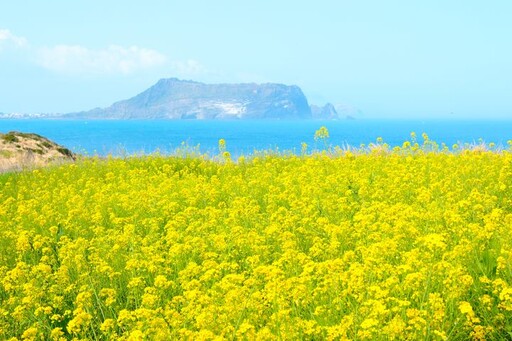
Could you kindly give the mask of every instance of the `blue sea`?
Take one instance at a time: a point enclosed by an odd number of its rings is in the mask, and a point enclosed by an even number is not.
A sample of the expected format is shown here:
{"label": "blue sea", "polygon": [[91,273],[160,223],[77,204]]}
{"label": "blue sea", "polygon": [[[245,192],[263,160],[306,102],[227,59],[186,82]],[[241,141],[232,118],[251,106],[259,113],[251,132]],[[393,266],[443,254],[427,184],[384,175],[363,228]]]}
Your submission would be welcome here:
{"label": "blue sea", "polygon": [[74,120],[4,119],[0,122],[0,132],[4,133],[13,130],[40,134],[76,152],[91,155],[113,155],[148,154],[158,150],[162,153],[172,153],[184,144],[190,147],[198,147],[201,152],[213,154],[217,153],[218,139],[226,139],[227,149],[233,155],[250,154],[257,150],[267,150],[300,152],[302,142],[307,143],[311,149],[315,149],[314,132],[322,126],[327,127],[330,135],[329,144],[335,146],[358,146],[375,142],[378,137],[382,137],[385,142],[393,146],[410,139],[410,133],[415,131],[420,141],[422,132],[427,133],[431,140],[451,146],[455,143],[463,144],[468,143],[493,142],[497,145],[507,146],[507,140],[512,139],[512,121],[454,120],[354,120],[332,121],[303,120],[247,121],[228,121],[176,120],[168,121],[134,120],[121,121],[115,120]]}

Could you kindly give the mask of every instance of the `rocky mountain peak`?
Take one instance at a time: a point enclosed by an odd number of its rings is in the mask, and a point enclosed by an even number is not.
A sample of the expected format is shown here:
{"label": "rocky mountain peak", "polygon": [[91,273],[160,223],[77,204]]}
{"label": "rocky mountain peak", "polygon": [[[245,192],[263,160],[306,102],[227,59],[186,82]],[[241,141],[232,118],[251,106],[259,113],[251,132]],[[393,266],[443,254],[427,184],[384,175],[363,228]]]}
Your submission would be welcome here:
{"label": "rocky mountain peak", "polygon": [[141,93],[129,99],[117,102],[107,108],[99,108],[84,112],[68,114],[69,117],[86,118],[147,119],[262,119],[266,118],[277,119],[294,119],[311,118],[311,109],[300,87],[274,83],[259,84],[253,83],[229,84],[210,84],[173,78],[161,79],[155,84]]}

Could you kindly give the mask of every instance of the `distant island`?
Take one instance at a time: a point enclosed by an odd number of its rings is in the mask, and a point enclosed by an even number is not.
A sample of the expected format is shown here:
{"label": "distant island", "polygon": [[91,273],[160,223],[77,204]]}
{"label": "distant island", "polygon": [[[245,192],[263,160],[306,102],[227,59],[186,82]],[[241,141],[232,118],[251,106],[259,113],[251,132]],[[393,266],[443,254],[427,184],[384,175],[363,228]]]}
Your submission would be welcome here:
{"label": "distant island", "polygon": [[253,83],[229,84],[207,84],[199,82],[174,78],[160,79],[156,84],[139,94],[129,99],[119,101],[106,108],[97,108],[87,111],[62,114],[0,114],[0,118],[50,118],[73,119],[336,119],[350,119],[354,117],[346,112],[339,113],[335,106],[328,103],[323,106],[310,105],[299,86],[274,83],[257,84]]}

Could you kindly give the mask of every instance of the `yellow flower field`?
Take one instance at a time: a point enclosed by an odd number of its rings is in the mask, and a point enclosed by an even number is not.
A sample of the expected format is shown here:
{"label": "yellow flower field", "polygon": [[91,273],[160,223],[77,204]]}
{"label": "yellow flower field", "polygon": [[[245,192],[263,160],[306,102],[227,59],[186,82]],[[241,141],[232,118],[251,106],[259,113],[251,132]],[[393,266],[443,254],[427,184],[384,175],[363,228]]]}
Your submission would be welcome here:
{"label": "yellow flower field", "polygon": [[196,340],[299,340],[411,340],[495,340],[512,338],[512,154],[509,150],[460,149],[450,152],[425,139],[419,146],[415,139],[394,150],[380,142],[364,150],[335,149],[309,154],[303,143],[303,155],[262,155],[231,161],[224,142],[219,158],[152,156],[108,159],[90,158],[77,163],[0,176],[0,339],[15,340],[168,340],[173,339]]}

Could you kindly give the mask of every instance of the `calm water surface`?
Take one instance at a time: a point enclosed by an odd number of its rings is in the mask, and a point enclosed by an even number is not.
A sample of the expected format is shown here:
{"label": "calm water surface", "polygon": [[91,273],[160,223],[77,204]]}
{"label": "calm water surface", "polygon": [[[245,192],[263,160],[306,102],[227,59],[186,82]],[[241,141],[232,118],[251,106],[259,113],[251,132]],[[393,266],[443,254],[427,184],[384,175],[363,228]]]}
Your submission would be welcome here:
{"label": "calm water surface", "polygon": [[199,146],[201,152],[216,153],[219,138],[224,138],[227,143],[227,149],[234,155],[247,154],[264,149],[300,151],[302,142],[308,143],[311,147],[315,147],[314,133],[322,124],[328,128],[330,135],[329,143],[333,145],[347,145],[357,146],[374,142],[377,137],[382,137],[384,141],[392,145],[400,145],[406,140],[410,139],[410,134],[413,130],[420,137],[422,132],[426,132],[432,140],[445,143],[450,146],[456,143],[478,143],[480,138],[484,141],[504,145],[512,138],[512,121],[444,121],[440,120],[418,121],[371,120],[323,121],[310,120],[298,121],[203,121],[187,120],[165,121],[134,120],[127,121],[105,120],[10,120],[0,120],[0,133],[13,130],[38,133],[51,139],[77,152],[102,155],[115,154],[149,153],[159,150],[166,153],[173,151],[184,142],[190,146]]}

